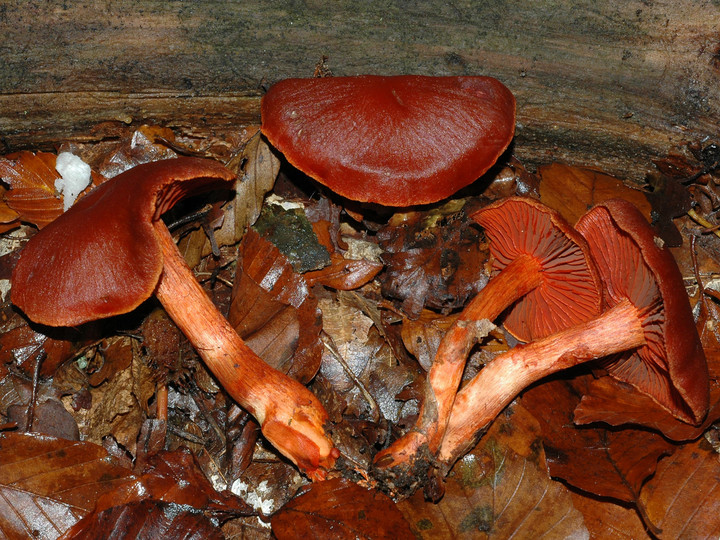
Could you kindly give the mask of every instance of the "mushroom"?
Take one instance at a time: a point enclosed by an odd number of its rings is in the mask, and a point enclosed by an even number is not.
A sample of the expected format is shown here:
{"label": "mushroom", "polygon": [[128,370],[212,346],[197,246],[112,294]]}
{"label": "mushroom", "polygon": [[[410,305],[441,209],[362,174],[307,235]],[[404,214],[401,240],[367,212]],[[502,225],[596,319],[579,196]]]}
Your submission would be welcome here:
{"label": "mushroom", "polygon": [[161,216],[184,196],[221,187],[229,189],[236,176],[219,163],[205,159],[182,157],[137,166],[100,185],[32,238],[23,249],[12,278],[11,300],[34,322],[52,326],[71,326],[132,311],[154,293],[229,394],[258,420],[267,439],[312,479],[323,479],[339,454],[324,430],[327,414],[318,400],[307,388],[266,364],[250,350],[207,296],[178,250]]}
{"label": "mushroom", "polygon": [[608,309],[599,316],[529,344],[517,347],[497,357],[458,393],[438,457],[445,471],[473,444],[477,435],[524,387],[548,375],[593,359],[603,358],[603,365],[611,376],[630,384],[648,395],[672,415],[684,422],[696,425],[702,422],[709,405],[709,388],[708,369],[680,272],[672,255],[657,237],[640,212],[629,202],[617,199],[597,205],[580,219],[576,227],[587,241],[602,280]]}
{"label": "mushroom", "polygon": [[435,202],[451,195],[474,181],[490,168],[512,140],[515,120],[515,101],[511,92],[496,79],[484,77],[366,76],[283,80],[272,86],[262,100],[262,133],[297,168],[342,196],[356,201],[401,207]]}
{"label": "mushroom", "polygon": [[379,469],[410,467],[424,445],[431,456],[437,452],[442,441],[469,350],[487,331],[479,334],[481,321],[494,321],[507,307],[512,306],[505,320],[506,329],[523,342],[541,338],[600,314],[602,299],[600,279],[596,272],[585,240],[555,211],[535,200],[518,197],[510,197],[485,207],[470,216],[483,226],[490,243],[490,252],[494,259],[494,268],[500,271],[467,305],[442,339],[428,375],[428,382],[416,425],[406,434],[376,456],[375,463]]}

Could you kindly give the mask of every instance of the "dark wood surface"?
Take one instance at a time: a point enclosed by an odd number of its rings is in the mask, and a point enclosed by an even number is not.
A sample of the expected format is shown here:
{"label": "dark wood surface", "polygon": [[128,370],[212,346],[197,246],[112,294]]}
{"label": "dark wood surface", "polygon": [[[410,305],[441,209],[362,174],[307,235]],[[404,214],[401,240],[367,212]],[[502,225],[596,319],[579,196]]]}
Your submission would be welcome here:
{"label": "dark wood surface", "polygon": [[102,122],[139,123],[154,122],[197,133],[258,122],[261,89],[281,78],[312,75],[315,64],[324,54],[334,75],[408,73],[442,75],[479,74],[499,77],[518,98],[518,128],[514,152],[529,165],[557,160],[600,167],[625,178],[642,179],[653,159],[686,142],[718,137],[720,121],[720,2],[716,0],[612,0],[406,1],[149,1],[126,0],[98,2],[0,1],[0,153],[23,148],[49,148],[61,142],[103,137],[103,131],[92,128]]}

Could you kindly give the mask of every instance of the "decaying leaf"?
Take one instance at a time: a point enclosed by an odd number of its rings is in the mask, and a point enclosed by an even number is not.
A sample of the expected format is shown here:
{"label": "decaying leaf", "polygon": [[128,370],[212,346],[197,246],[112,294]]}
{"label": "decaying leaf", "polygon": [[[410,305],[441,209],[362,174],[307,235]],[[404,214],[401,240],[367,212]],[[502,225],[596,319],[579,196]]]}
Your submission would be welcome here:
{"label": "decaying leaf", "polygon": [[720,456],[704,438],[697,442],[686,446],[678,450],[671,456],[661,461],[655,475],[643,488],[640,499],[648,518],[657,531],[657,536],[664,539],[687,538],[717,538],[720,534]]}
{"label": "decaying leaf", "polygon": [[650,205],[642,191],[628,187],[621,180],[598,171],[556,163],[539,167],[538,173],[541,177],[540,190],[540,199],[543,203],[560,212],[569,223],[573,224],[591,207],[606,200],[614,198],[620,198],[630,201],[649,218],[650,212]]}
{"label": "decaying leaf", "polygon": [[114,464],[103,447],[85,442],[70,441],[39,435],[3,432],[0,436],[0,534],[10,538],[57,538],[93,509],[95,502],[99,496],[136,479],[132,472]]}
{"label": "decaying leaf", "polygon": [[590,537],[595,539],[638,540],[648,537],[646,528],[635,509],[599,499],[590,498],[572,491],[572,497],[575,508],[583,514],[584,522],[590,533]]}
{"label": "decaying leaf", "polygon": [[202,473],[193,455],[187,449],[171,452],[162,452],[149,459],[142,474],[113,490],[103,494],[97,501],[93,512],[76,525],[67,533],[69,538],[107,537],[114,526],[125,524],[129,532],[124,538],[136,538],[129,533],[149,534],[153,531],[168,534],[178,531],[184,531],[186,526],[195,535],[176,536],[182,538],[204,538],[203,534],[217,535],[216,526],[218,522],[236,516],[254,514],[253,510],[230,492],[217,493]]}
{"label": "decaying leaf", "polygon": [[304,383],[309,382],[318,370],[321,361],[322,347],[319,337],[321,328],[317,302],[311,294],[302,275],[295,273],[288,261],[274,245],[251,229],[246,234],[239,250],[238,265],[228,318],[239,334],[258,355],[275,368],[287,373]]}
{"label": "decaying leaf", "polygon": [[509,414],[498,417],[478,446],[469,454],[457,462],[446,481],[444,497],[436,504],[425,501],[421,492],[400,503],[399,507],[411,525],[416,536],[425,539],[543,538],[589,538],[581,515],[573,506],[569,491],[561,484],[551,480],[545,467],[545,457],[539,442],[539,429],[533,417],[520,407],[515,407]]}
{"label": "decaying leaf", "polygon": [[[55,170],[56,155],[51,153],[22,151],[11,156],[12,159],[0,158],[0,179],[4,180],[11,188],[4,195],[7,205],[18,214],[21,220],[35,225],[40,229],[63,213],[63,199],[56,193],[55,182],[61,175]],[[94,173],[92,183],[80,196],[86,193],[95,185],[104,180],[102,176]]]}
{"label": "decaying leaf", "polygon": [[381,256],[387,267],[381,278],[383,295],[403,300],[403,310],[412,318],[418,317],[423,307],[444,310],[459,308],[485,285],[487,278],[483,272],[484,265],[487,260],[487,254],[477,227],[470,222],[463,211],[465,201],[452,201],[445,206],[427,213],[416,212],[399,216],[377,234],[385,253]]}
{"label": "decaying leaf", "polygon": [[579,400],[588,376],[568,381],[560,379],[545,382],[525,392],[520,400],[523,406],[534,413],[542,429],[542,439],[547,457],[550,474],[586,492],[627,502],[635,502],[639,496],[641,485],[653,474],[659,458],[674,451],[674,446],[658,434],[649,431],[632,429],[614,430],[602,428],[577,428],[572,424],[573,412]]}
{"label": "decaying leaf", "polygon": [[[241,240],[246,229],[254,224],[260,214],[266,194],[272,189],[279,170],[279,160],[262,138],[258,127],[246,130],[248,138],[242,142],[241,149],[227,162],[227,167],[239,176],[234,186],[234,197],[220,208],[215,208],[212,227],[214,240],[218,247],[234,245]],[[197,229],[181,239],[179,248],[192,267],[198,264],[201,259],[212,252],[212,244],[205,230]]]}
{"label": "decaying leaf", "polygon": [[273,516],[271,522],[274,534],[280,540],[289,540],[299,538],[331,538],[339,540],[383,540],[410,540],[415,538],[402,514],[388,497],[378,492],[365,489],[344,479],[334,479],[307,486],[292,500]]}

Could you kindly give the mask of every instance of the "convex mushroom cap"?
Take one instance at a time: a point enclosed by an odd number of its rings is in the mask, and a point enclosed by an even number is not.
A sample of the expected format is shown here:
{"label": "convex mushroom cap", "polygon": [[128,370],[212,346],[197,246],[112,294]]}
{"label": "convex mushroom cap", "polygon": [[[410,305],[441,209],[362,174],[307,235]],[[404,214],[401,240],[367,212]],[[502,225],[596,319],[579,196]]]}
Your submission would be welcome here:
{"label": "convex mushroom cap", "polygon": [[100,185],[32,238],[22,251],[13,275],[12,299],[33,321],[54,326],[76,325],[99,318],[128,313],[154,293],[169,315],[187,337],[221,384],[235,400],[257,419],[265,436],[278,450],[295,463],[312,479],[323,479],[340,454],[324,430],[329,417],[317,398],[301,384],[267,365],[246,345],[208,297],[179,252],[161,216],[180,199],[190,194],[227,184],[236,177],[219,163],[205,159],[181,157],[137,166]]}
{"label": "convex mushroom cap", "polygon": [[181,199],[189,195],[222,187],[230,188],[235,175],[217,161],[193,158],[181,158],[150,163],[131,169],[102,184],[81,199],[68,211],[37,233],[23,249],[12,278],[11,299],[34,322],[54,326],[71,326],[132,311],[153,294],[163,269],[162,248],[152,223]]}
{"label": "convex mushroom cap", "polygon": [[476,180],[492,166],[512,140],[515,121],[515,100],[511,92],[495,78],[482,77],[366,76],[283,80],[272,86],[262,100],[262,131],[268,139],[294,166],[340,195],[353,200],[400,207],[434,202],[447,197]]}

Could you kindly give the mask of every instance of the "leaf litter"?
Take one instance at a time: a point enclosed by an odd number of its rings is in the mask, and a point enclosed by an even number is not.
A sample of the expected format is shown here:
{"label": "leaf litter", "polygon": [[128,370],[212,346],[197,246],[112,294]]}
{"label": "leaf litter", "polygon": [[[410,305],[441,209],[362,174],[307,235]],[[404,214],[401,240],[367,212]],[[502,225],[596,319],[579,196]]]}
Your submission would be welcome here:
{"label": "leaf litter", "polygon": [[[42,538],[101,536],[112,527],[182,538],[290,538],[301,529],[318,537],[351,538],[506,538],[540,534],[561,538],[716,535],[720,524],[717,491],[718,453],[703,435],[720,417],[718,323],[720,240],[716,234],[719,176],[711,145],[694,145],[657,163],[645,186],[630,186],[599,171],[549,163],[534,174],[511,157],[479,195],[466,195],[437,206],[391,214],[359,212],[286,177],[274,187],[275,200],[292,211],[264,203],[282,166],[254,127],[206,141],[182,139],[166,128],[145,126],[108,141],[71,147],[93,168],[95,184],[136,164],[181,154],[206,155],[224,160],[242,176],[232,201],[206,201],[193,221],[176,229],[181,248],[210,296],[248,343],[270,362],[312,388],[330,413],[332,434],[342,453],[340,473],[324,483],[310,484],[263,440],[254,421],[224,395],[184,338],[151,300],[132,314],[66,333],[31,326],[4,301],[0,326],[0,489],[3,495],[0,531],[7,536],[34,534]],[[445,494],[438,503],[428,502],[420,491],[400,502],[379,493],[368,473],[373,455],[413,424],[425,379],[440,338],[461,307],[487,282],[490,267],[483,232],[466,215],[494,199],[515,194],[537,197],[573,222],[590,205],[615,196],[629,199],[655,221],[664,238],[683,240],[674,251],[699,316],[698,323],[711,370],[711,415],[697,428],[677,422],[642,396],[596,371],[578,370],[542,382],[527,391],[493,422],[474,450],[458,462],[440,488]],[[0,233],[21,238],[0,260],[8,277],[20,244],[62,211],[62,199],[54,192],[54,154],[24,152],[0,158],[1,194]],[[499,329],[477,347],[466,371],[467,378],[515,342]],[[157,419],[159,388],[168,388],[167,421]],[[277,236],[301,230],[305,244],[288,244]],[[670,193],[686,193],[693,206],[671,204]],[[309,264],[296,258],[314,254]]]}

